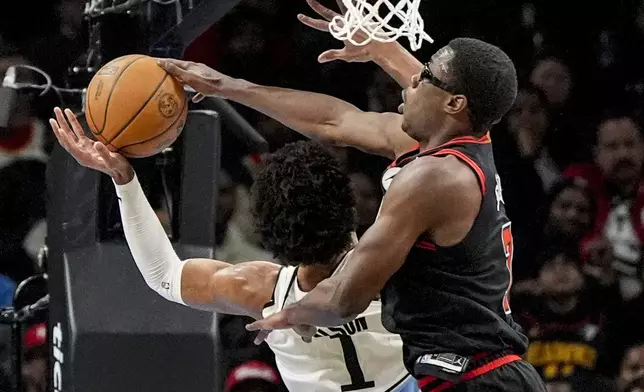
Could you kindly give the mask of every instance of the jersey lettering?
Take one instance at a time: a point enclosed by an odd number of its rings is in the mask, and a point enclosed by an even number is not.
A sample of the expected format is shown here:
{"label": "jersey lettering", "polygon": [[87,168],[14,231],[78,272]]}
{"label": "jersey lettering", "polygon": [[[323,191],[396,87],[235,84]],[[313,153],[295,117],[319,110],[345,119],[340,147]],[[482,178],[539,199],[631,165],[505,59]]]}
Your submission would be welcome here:
{"label": "jersey lettering", "polygon": [[367,330],[368,328],[367,322],[365,317],[359,317],[340,327],[318,328],[318,331],[314,337],[317,338],[324,337],[335,338],[341,335],[347,336],[351,336],[359,332]]}
{"label": "jersey lettering", "polygon": [[501,235],[506,259],[506,266],[508,270],[509,274],[509,282],[505,294],[503,298],[503,307],[505,314],[511,314],[511,312],[509,300],[509,296],[512,283],[512,274],[513,250],[513,239],[511,229],[511,222],[508,222],[502,226],[502,231]]}
{"label": "jersey lettering", "polygon": [[496,183],[495,188],[495,194],[497,209],[497,211],[501,211],[500,210],[501,203],[505,205],[502,194],[502,189],[500,176],[497,173],[495,176]]}
{"label": "jersey lettering", "polygon": [[341,392],[347,392],[376,387],[374,381],[366,381],[363,370],[361,369],[359,360],[355,346],[351,337],[346,335],[339,334],[330,338],[338,338],[340,341],[343,353],[345,364],[352,383],[341,386]]}

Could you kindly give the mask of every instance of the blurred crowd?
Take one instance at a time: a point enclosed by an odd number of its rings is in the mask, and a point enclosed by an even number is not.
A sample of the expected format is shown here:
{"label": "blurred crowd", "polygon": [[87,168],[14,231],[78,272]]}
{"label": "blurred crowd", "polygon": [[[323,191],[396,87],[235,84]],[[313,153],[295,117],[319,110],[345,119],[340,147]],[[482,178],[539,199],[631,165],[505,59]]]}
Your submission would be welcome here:
{"label": "blurred crowd", "polygon": [[[558,2],[496,1],[432,4],[420,8],[426,16],[426,30],[437,41],[415,54],[423,60],[453,37],[465,35],[481,38],[501,46],[514,60],[520,75],[520,87],[516,102],[501,124],[491,131],[506,207],[513,225],[515,243],[512,312],[531,340],[526,358],[540,371],[551,392],[615,391],[626,392],[644,391],[644,134],[642,126],[644,103],[644,2],[636,0],[565,8]],[[205,63],[225,73],[254,82],[322,92],[344,99],[367,111],[395,111],[400,102],[400,89],[393,80],[372,64],[316,63],[321,51],[342,45],[327,35],[299,24],[295,14],[308,11],[304,1],[245,0],[187,49],[185,58]],[[0,129],[0,306],[11,305],[16,284],[43,269],[36,257],[46,238],[45,208],[46,204],[45,168],[52,141],[44,125],[51,105],[24,95],[20,100],[7,129]],[[83,50],[82,0],[61,0],[34,13],[22,2],[0,17],[0,79],[10,64],[35,64],[61,81],[66,68]],[[217,257],[232,262],[272,258],[259,244],[249,212],[249,191],[257,159],[227,159],[225,144],[217,212]],[[283,391],[268,348],[254,346],[241,317],[222,317],[224,348],[248,347],[227,370],[226,391]],[[388,162],[351,149],[333,148],[354,184],[360,235],[375,219],[382,195],[378,177]],[[29,392],[46,390],[43,326],[38,319],[26,327],[23,376]],[[242,107],[235,108],[268,139],[272,150],[302,137],[274,120]],[[9,390],[9,333],[2,329],[0,391]],[[36,26],[29,34],[2,19],[20,12],[31,12],[21,27]],[[65,48],[59,57],[50,55]]]}

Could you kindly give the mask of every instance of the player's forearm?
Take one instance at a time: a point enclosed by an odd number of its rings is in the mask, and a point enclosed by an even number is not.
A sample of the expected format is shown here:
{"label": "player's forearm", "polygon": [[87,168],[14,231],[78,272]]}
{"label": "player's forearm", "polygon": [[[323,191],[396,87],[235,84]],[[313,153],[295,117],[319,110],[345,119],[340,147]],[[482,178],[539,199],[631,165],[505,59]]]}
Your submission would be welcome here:
{"label": "player's forearm", "polygon": [[181,293],[181,272],[184,264],[177,255],[164,229],[144,194],[135,174],[128,183],[119,184],[115,181],[116,190],[119,202],[124,233],[133,258],[147,285],[162,296],[171,301],[183,304]]}
{"label": "player's forearm", "polygon": [[401,45],[398,42],[393,44],[383,45],[379,48],[379,52],[374,55],[374,62],[380,66],[383,70],[393,78],[404,88],[410,85],[412,77],[417,74],[422,70],[423,64]]}
{"label": "player's forearm", "polygon": [[228,91],[224,91],[224,97],[240,103],[261,112],[294,130],[310,138],[332,143],[341,144],[345,143],[344,130],[339,127],[342,115],[350,111],[360,111],[355,106],[334,97],[322,94],[276,87],[258,85],[242,80],[237,80]]}
{"label": "player's forearm", "polygon": [[334,276],[321,282],[301,300],[283,309],[290,324],[299,325],[330,326],[342,325],[355,318],[367,306],[360,308],[355,306],[355,304],[340,297],[339,293],[342,282]]}

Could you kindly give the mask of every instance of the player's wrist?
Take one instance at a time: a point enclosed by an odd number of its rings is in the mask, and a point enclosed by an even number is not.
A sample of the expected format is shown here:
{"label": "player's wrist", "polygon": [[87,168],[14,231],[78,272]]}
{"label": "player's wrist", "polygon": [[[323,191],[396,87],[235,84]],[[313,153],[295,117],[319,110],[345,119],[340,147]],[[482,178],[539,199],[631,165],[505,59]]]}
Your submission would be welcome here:
{"label": "player's wrist", "polygon": [[370,45],[369,51],[372,57],[372,61],[382,67],[390,67],[392,63],[392,59],[401,54],[404,49],[400,44],[396,42],[388,43],[379,43],[375,42]]}
{"label": "player's wrist", "polygon": [[116,185],[124,185],[130,183],[134,178],[135,173],[131,165],[127,164],[124,168],[114,171],[111,176]]}
{"label": "player's wrist", "polygon": [[227,99],[235,100],[243,96],[250,91],[254,84],[243,79],[229,78],[223,83],[218,87],[216,95],[221,96],[221,97]]}

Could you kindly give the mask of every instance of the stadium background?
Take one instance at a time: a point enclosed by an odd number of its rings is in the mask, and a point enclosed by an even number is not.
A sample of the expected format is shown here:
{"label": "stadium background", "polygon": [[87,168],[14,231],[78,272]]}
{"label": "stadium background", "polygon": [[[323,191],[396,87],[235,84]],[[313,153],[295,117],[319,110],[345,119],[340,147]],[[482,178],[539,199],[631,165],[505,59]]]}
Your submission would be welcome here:
{"label": "stadium background", "polygon": [[[623,145],[625,162],[641,169],[644,158],[640,124],[644,99],[644,3],[636,0],[607,3],[488,0],[464,2],[422,2],[426,30],[436,41],[415,54],[422,60],[455,36],[472,36],[495,43],[507,51],[516,63],[521,83],[520,98],[502,124],[492,129],[496,158],[504,189],[504,196],[515,230],[516,251],[513,312],[533,340],[527,358],[541,370],[552,391],[633,391],[644,387],[644,271],[642,254],[644,235],[643,183],[625,184],[597,175],[594,166]],[[185,58],[205,63],[225,73],[260,83],[327,93],[349,101],[364,110],[395,111],[400,101],[399,87],[373,64],[317,63],[316,58],[324,50],[342,45],[326,34],[306,28],[295,19],[298,12],[312,14],[303,0],[243,0],[185,49]],[[47,207],[56,196],[46,178],[54,143],[44,124],[57,98],[51,95],[22,94],[12,111],[10,125],[0,131],[0,304],[9,307],[17,283],[52,266],[38,262],[37,254],[45,240]],[[69,68],[85,56],[90,42],[83,0],[5,1],[0,7],[0,76],[13,64],[32,64],[48,72],[57,86],[79,83],[69,77]],[[224,121],[221,125],[221,175],[216,178],[217,197],[204,197],[217,203],[214,245],[216,257],[235,262],[272,257],[259,247],[248,211],[248,191],[259,156],[233,135],[236,127]],[[378,177],[387,162],[350,149],[334,148],[355,185],[361,231],[374,219],[381,196]],[[25,326],[22,336],[22,380],[26,391],[44,391],[49,380],[50,356],[44,325],[48,319],[48,312],[40,312]],[[221,317],[217,320],[222,356],[215,363],[219,385],[234,367],[256,359],[271,365],[270,352],[264,347],[255,348],[238,317]],[[300,138],[295,132],[251,110],[233,105],[247,122],[267,140],[270,150]],[[141,29],[134,20],[117,18],[106,23],[111,33],[103,36],[105,46],[115,45],[114,53],[136,47],[138,40],[130,34]],[[13,391],[12,332],[7,325],[0,332],[0,391]],[[154,181],[150,185],[151,197],[160,217],[173,227],[162,186]],[[15,304],[29,304],[47,291],[40,281]],[[618,139],[597,149],[597,130]],[[275,389],[271,382],[259,382],[258,391]],[[236,391],[250,390],[248,385],[238,385]],[[90,276],[95,272],[87,267],[82,276]],[[103,239],[114,233],[101,233]]]}

